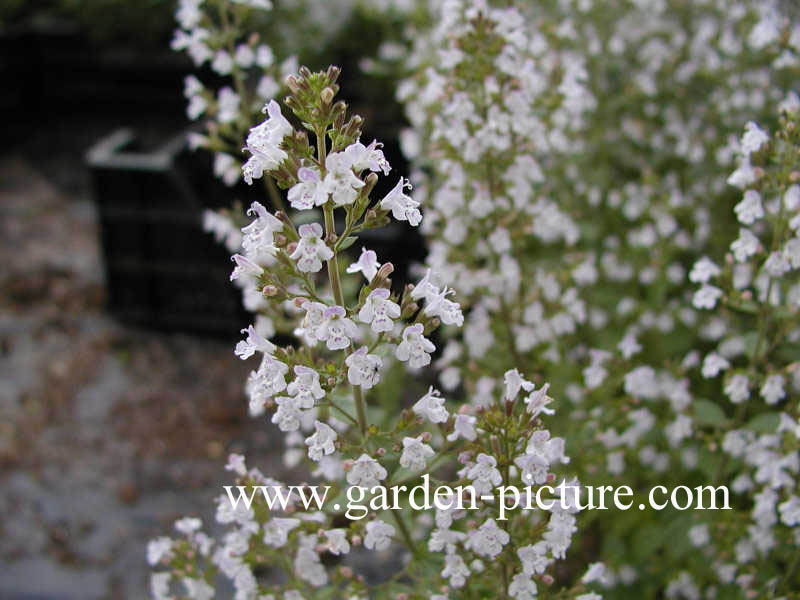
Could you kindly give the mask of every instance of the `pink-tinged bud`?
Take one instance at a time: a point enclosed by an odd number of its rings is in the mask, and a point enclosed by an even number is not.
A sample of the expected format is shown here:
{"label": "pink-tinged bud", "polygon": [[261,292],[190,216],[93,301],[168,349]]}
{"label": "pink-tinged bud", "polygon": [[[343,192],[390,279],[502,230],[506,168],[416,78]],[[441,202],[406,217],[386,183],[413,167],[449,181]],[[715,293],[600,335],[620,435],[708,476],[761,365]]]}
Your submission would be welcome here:
{"label": "pink-tinged bud", "polygon": [[363,584],[365,581],[364,576],[362,575],[358,575],[356,578],[356,579],[358,582]]}
{"label": "pink-tinged bud", "polygon": [[459,452],[458,459],[459,463],[465,465],[469,462],[472,456],[472,452],[470,451],[464,451],[460,453]]}
{"label": "pink-tinged bud", "polygon": [[732,265],[734,260],[733,255],[730,253],[726,253],[724,259],[727,265]]}
{"label": "pink-tinged bud", "polygon": [[466,525],[469,530],[473,530],[477,528],[477,522],[473,519],[471,519],[467,521]]}
{"label": "pink-tinged bud", "polygon": [[554,583],[554,579],[551,575],[547,574],[544,574],[541,579],[544,584],[548,586],[552,585]]}
{"label": "pink-tinged bud", "polygon": [[353,577],[353,572],[351,568],[349,567],[343,566],[345,567],[340,567],[339,571],[341,576],[344,578],[349,579]]}
{"label": "pink-tinged bud", "polygon": [[331,103],[334,97],[335,93],[333,89],[329,87],[325,87],[320,94],[320,98],[324,105],[328,105]]}
{"label": "pink-tinged bud", "polygon": [[752,300],[753,296],[752,291],[750,290],[744,290],[741,295],[744,300]]}
{"label": "pink-tinged bud", "polygon": [[284,235],[279,233],[275,233],[273,238],[275,246],[279,248],[285,247],[288,241],[287,237]]}
{"label": "pink-tinged bud", "polygon": [[375,455],[378,457],[382,457],[385,456],[386,452],[385,448],[381,448],[383,447],[379,448],[375,451]]}
{"label": "pink-tinged bud", "polygon": [[756,178],[758,179],[762,178],[765,174],[765,172],[763,168],[758,166],[753,169],[753,173]]}
{"label": "pink-tinged bud", "polygon": [[385,279],[394,272],[394,265],[390,262],[385,262],[379,269],[376,275],[377,279]]}
{"label": "pink-tinged bud", "polygon": [[553,473],[548,473],[546,478],[548,483],[551,483],[555,481],[556,477],[557,476]]}
{"label": "pink-tinged bud", "polygon": [[343,468],[345,471],[349,471],[353,468],[354,461],[350,459],[343,461]]}
{"label": "pink-tinged bud", "polygon": [[392,449],[393,452],[400,452],[401,448],[402,447],[398,444],[393,444]]}
{"label": "pink-tinged bud", "polygon": [[449,593],[450,589],[448,586],[444,585],[440,587],[440,591],[441,593],[446,595]]}
{"label": "pink-tinged bud", "polygon": [[266,285],[262,290],[263,296],[268,298],[276,296],[278,293],[278,288],[273,285]]}
{"label": "pink-tinged bud", "polygon": [[395,600],[408,600],[409,596],[407,593],[398,593],[395,598],[397,599]]}
{"label": "pink-tinged bud", "polygon": [[800,172],[796,171],[792,171],[789,176],[790,181],[793,183],[800,181]]}
{"label": "pink-tinged bud", "polygon": [[287,245],[286,249],[287,253],[291,255],[292,254],[294,253],[297,247],[297,242],[292,242]]}
{"label": "pink-tinged bud", "polygon": [[432,437],[431,433],[426,431],[422,435],[422,441],[427,442],[429,442],[432,438]]}
{"label": "pink-tinged bud", "polygon": [[291,74],[287,76],[285,81],[287,86],[294,93],[298,93],[299,89],[299,83],[298,79],[295,75]]}
{"label": "pink-tinged bud", "polygon": [[464,415],[468,415],[473,414],[473,407],[470,405],[466,404],[462,404],[458,410],[458,413]]}
{"label": "pink-tinged bud", "polygon": [[309,301],[308,298],[300,297],[296,297],[293,302],[296,307],[298,308],[302,308],[302,307],[305,303]]}

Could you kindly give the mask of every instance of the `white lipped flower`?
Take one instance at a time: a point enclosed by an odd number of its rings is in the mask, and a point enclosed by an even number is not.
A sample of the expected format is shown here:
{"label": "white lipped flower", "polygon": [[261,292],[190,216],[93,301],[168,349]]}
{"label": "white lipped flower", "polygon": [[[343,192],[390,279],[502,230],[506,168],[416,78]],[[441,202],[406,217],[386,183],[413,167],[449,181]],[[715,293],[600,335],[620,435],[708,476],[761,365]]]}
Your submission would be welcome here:
{"label": "white lipped flower", "polygon": [[391,167],[386,159],[381,149],[383,145],[375,140],[368,146],[364,146],[359,140],[347,147],[344,152],[348,155],[352,167],[357,173],[367,169],[373,172],[382,171],[385,176],[391,171]]}
{"label": "white lipped flower", "polygon": [[302,224],[298,230],[300,239],[295,250],[290,256],[293,259],[297,260],[297,267],[300,272],[318,272],[322,267],[322,261],[326,261],[332,258],[334,254],[332,250],[326,245],[322,238],[323,234],[322,228],[318,223]]}
{"label": "white lipped flower", "polygon": [[742,227],[739,232],[739,237],[730,245],[730,249],[733,254],[736,261],[741,263],[746,261],[749,257],[754,255],[758,252],[760,245],[758,238],[748,229]]}
{"label": "white lipped flower", "polygon": [[426,315],[433,317],[438,317],[444,324],[455,325],[461,327],[465,321],[459,304],[448,299],[447,296],[456,292],[446,287],[435,295],[431,295],[426,298],[426,305],[423,311]]}
{"label": "white lipped flower", "polygon": [[493,558],[502,552],[504,546],[509,542],[510,538],[509,534],[503,530],[499,528],[493,518],[490,518],[478,528],[469,532],[465,546],[476,554],[483,557]]}
{"label": "white lipped flower", "polygon": [[411,183],[406,179],[401,177],[397,185],[380,201],[379,205],[382,210],[391,211],[394,219],[408,221],[410,225],[415,226],[419,225],[422,220],[422,215],[418,208],[419,202],[414,200],[404,193],[404,189],[411,189]]}
{"label": "white lipped flower", "polygon": [[469,415],[460,413],[455,415],[454,422],[454,430],[446,438],[449,442],[453,442],[460,438],[462,438],[468,441],[473,441],[477,438],[477,433],[475,429],[475,425],[477,421],[476,417]]}
{"label": "white lipped flower", "polygon": [[373,354],[369,354],[367,346],[363,346],[351,354],[345,359],[345,363],[348,368],[348,381],[353,385],[358,385],[366,389],[372,388],[380,379],[380,369],[382,365],[382,361],[380,357]]}
{"label": "white lipped flower", "polygon": [[696,262],[689,274],[689,280],[694,283],[700,283],[704,284],[709,282],[713,278],[721,274],[721,270],[717,265],[707,257],[704,256]]}
{"label": "white lipped flower", "polygon": [[248,259],[258,264],[272,264],[277,250],[274,244],[274,234],[283,230],[283,223],[276,217],[267,211],[265,207],[258,202],[253,202],[247,211],[247,215],[256,217],[254,221],[241,229],[243,234],[242,246]]}
{"label": "white lipped flower", "polygon": [[304,167],[299,167],[297,174],[298,182],[288,190],[288,199],[292,207],[298,210],[304,210],[323,205],[328,200],[328,195],[321,181],[319,172],[316,168]]}
{"label": "white lipped flower", "polygon": [[394,327],[394,323],[393,319],[399,318],[401,313],[400,306],[389,299],[390,295],[390,290],[383,288],[376,288],[367,297],[363,305],[358,314],[359,321],[370,325],[373,332],[378,333],[391,331]]}
{"label": "white lipped flower", "polygon": [[239,95],[235,93],[233,89],[229,87],[225,87],[218,91],[217,104],[217,120],[223,124],[232,122],[238,118],[241,100]]}
{"label": "white lipped flower", "polygon": [[281,114],[280,107],[276,101],[272,100],[265,107],[263,111],[269,115],[268,119],[259,125],[251,129],[246,141],[246,149],[252,154],[242,168],[245,181],[251,185],[253,179],[262,177],[264,171],[275,170],[288,156],[280,146],[286,136],[290,135],[294,131],[291,125]]}
{"label": "white lipped flower", "polygon": [[247,334],[247,338],[239,342],[235,349],[235,354],[243,360],[247,359],[258,351],[270,356],[276,350],[276,346],[259,334],[252,324],[247,328],[240,331]]}
{"label": "white lipped flower", "polygon": [[435,345],[423,336],[424,326],[420,323],[416,323],[405,328],[402,335],[402,341],[397,347],[395,353],[396,357],[403,362],[407,361],[412,368],[419,368],[428,365],[431,360],[430,354],[435,351]]}
{"label": "white lipped flower", "polygon": [[263,527],[263,540],[266,545],[275,548],[279,548],[285,546],[288,541],[288,537],[291,531],[298,527],[302,522],[296,518],[282,518],[276,517],[269,520]]}
{"label": "white lipped flower", "polygon": [[730,376],[725,385],[724,392],[729,398],[732,403],[736,404],[740,404],[750,397],[749,385],[749,381],[748,377],[742,374],[735,374]]}
{"label": "white lipped flower", "polygon": [[756,190],[746,190],[743,198],[734,208],[737,218],[742,224],[751,225],[756,221],[764,217],[765,214],[760,195]]}
{"label": "white lipped flower", "polygon": [[345,151],[330,153],[326,158],[325,165],[327,172],[322,184],[326,194],[326,200],[328,194],[336,206],[342,206],[352,204],[358,196],[360,190],[366,184],[354,174],[352,158]]}
{"label": "white lipped flower", "polygon": [[435,424],[446,422],[450,416],[444,405],[445,400],[441,395],[439,391],[430,386],[428,392],[413,405],[412,409],[414,413],[422,417]]}
{"label": "white lipped flower", "polygon": [[281,431],[286,432],[297,431],[300,427],[303,416],[299,399],[291,396],[282,396],[275,398],[275,402],[277,409],[271,419],[272,423],[278,426]]}
{"label": "white lipped flower", "polygon": [[252,277],[258,277],[263,273],[264,269],[260,266],[243,255],[238,254],[234,254],[231,258],[236,265],[230,276],[230,280],[233,281],[243,277],[251,276]]}
{"label": "white lipped flower", "polygon": [[307,409],[313,408],[315,400],[319,400],[323,398],[325,394],[320,385],[319,373],[313,369],[303,365],[296,365],[294,368],[295,379],[290,383],[286,389],[288,394],[297,398],[300,403],[300,408]]}
{"label": "white lipped flower", "polygon": [[333,428],[323,422],[315,420],[315,433],[305,439],[305,443],[308,448],[308,455],[311,460],[317,462],[324,456],[332,454],[335,450],[335,442],[337,438],[337,434]]}
{"label": "white lipped flower", "polygon": [[347,473],[346,480],[352,486],[371,488],[379,485],[381,480],[387,478],[387,471],[373,458],[366,454],[362,454],[359,458],[355,460]]}
{"label": "white lipped flower", "polygon": [[769,137],[767,133],[759,127],[757,123],[751,121],[746,123],[745,128],[745,132],[741,139],[741,149],[743,154],[749,157],[749,155],[761,149],[761,147],[769,141]]}
{"label": "white lipped flower", "polygon": [[317,332],[317,337],[321,340],[325,340],[328,350],[340,350],[349,347],[352,339],[358,337],[359,332],[357,327],[353,321],[346,316],[346,312],[344,308],[340,306],[332,306],[326,308],[323,314],[324,319]]}
{"label": "white lipped flower", "polygon": [[538,589],[536,583],[531,577],[523,572],[519,572],[512,579],[508,589],[509,596],[517,600],[533,600],[538,597]]}
{"label": "white lipped flower", "polygon": [[327,540],[327,547],[328,551],[335,555],[340,555],[350,553],[350,545],[347,536],[347,530],[339,528],[325,531],[323,533]]}
{"label": "white lipped flower", "polygon": [[351,274],[361,272],[364,276],[368,283],[372,281],[381,265],[377,260],[377,254],[373,251],[362,247],[362,250],[358,260],[347,267],[346,272]]}
{"label": "white lipped flower", "polygon": [[497,462],[494,457],[481,452],[477,457],[475,462],[466,472],[466,477],[472,480],[474,488],[479,496],[490,493],[498,486],[502,483],[502,476],[500,472],[497,468]]}
{"label": "white lipped flower", "polygon": [[695,293],[693,296],[692,302],[695,307],[699,309],[713,309],[716,305],[717,301],[722,297],[723,293],[720,288],[707,284],[703,284]]}
{"label": "white lipped flower", "polygon": [[423,434],[416,437],[404,437],[402,442],[403,446],[403,451],[399,461],[401,466],[408,469],[415,470],[421,470],[425,468],[427,459],[431,457],[435,454],[433,448],[423,442]]}
{"label": "white lipped flower", "polygon": [[381,551],[387,549],[391,543],[392,537],[395,533],[395,528],[391,525],[381,520],[377,519],[366,524],[366,534],[364,540],[364,546],[368,549],[377,551]]}
{"label": "white lipped flower", "polygon": [[776,404],[786,396],[784,387],[785,383],[785,378],[780,374],[773,374],[766,378],[760,390],[760,394],[768,405],[772,405]]}

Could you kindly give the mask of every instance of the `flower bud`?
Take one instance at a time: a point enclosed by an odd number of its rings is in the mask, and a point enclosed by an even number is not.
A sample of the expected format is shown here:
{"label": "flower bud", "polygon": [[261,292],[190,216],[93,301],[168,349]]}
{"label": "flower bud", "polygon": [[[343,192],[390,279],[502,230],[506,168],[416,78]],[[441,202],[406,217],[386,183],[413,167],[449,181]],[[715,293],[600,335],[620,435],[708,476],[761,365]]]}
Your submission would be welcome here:
{"label": "flower bud", "polygon": [[381,457],[383,457],[386,453],[386,452],[385,448],[380,447],[375,451],[375,455],[380,458]]}
{"label": "flower bud", "polygon": [[329,105],[332,101],[334,97],[335,93],[333,89],[329,87],[325,87],[320,94],[320,99],[324,105]]}
{"label": "flower bud", "polygon": [[548,586],[552,585],[554,583],[554,579],[551,575],[547,574],[544,574],[541,579],[542,583],[543,583]]}

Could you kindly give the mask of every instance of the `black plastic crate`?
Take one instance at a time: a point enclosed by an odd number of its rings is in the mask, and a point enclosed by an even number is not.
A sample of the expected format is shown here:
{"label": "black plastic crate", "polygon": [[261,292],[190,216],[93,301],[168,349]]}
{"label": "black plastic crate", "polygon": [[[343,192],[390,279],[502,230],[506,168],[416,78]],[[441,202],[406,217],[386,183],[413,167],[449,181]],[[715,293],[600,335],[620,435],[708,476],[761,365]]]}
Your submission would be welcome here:
{"label": "black plastic crate", "polygon": [[228,280],[231,267],[229,253],[202,229],[202,211],[209,205],[189,182],[179,163],[179,157],[186,153],[184,132],[176,135],[153,149],[140,147],[132,130],[120,129],[101,140],[88,151],[86,159],[90,172],[99,216],[101,241],[108,292],[108,309],[119,319],[130,324],[164,330],[233,336],[249,321],[241,303],[240,291]]}

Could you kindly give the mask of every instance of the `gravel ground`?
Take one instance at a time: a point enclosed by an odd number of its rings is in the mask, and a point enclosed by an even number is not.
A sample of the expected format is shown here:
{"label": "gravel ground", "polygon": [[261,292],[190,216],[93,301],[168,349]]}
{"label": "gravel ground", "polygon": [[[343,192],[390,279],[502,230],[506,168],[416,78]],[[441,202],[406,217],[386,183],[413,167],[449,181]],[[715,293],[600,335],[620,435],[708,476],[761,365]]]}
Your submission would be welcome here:
{"label": "gravel ground", "polygon": [[241,386],[249,366],[235,359],[230,344],[184,336],[129,330],[103,313],[103,285],[97,241],[96,218],[79,162],[74,156],[58,172],[49,164],[21,153],[0,158],[0,451],[0,597],[9,600],[145,598],[148,570],[144,560],[146,540],[169,532],[175,519],[188,513],[210,519],[212,498],[226,479],[222,467],[228,451],[247,452],[249,461],[280,478],[286,474],[276,458],[279,440],[270,425],[248,419]]}

